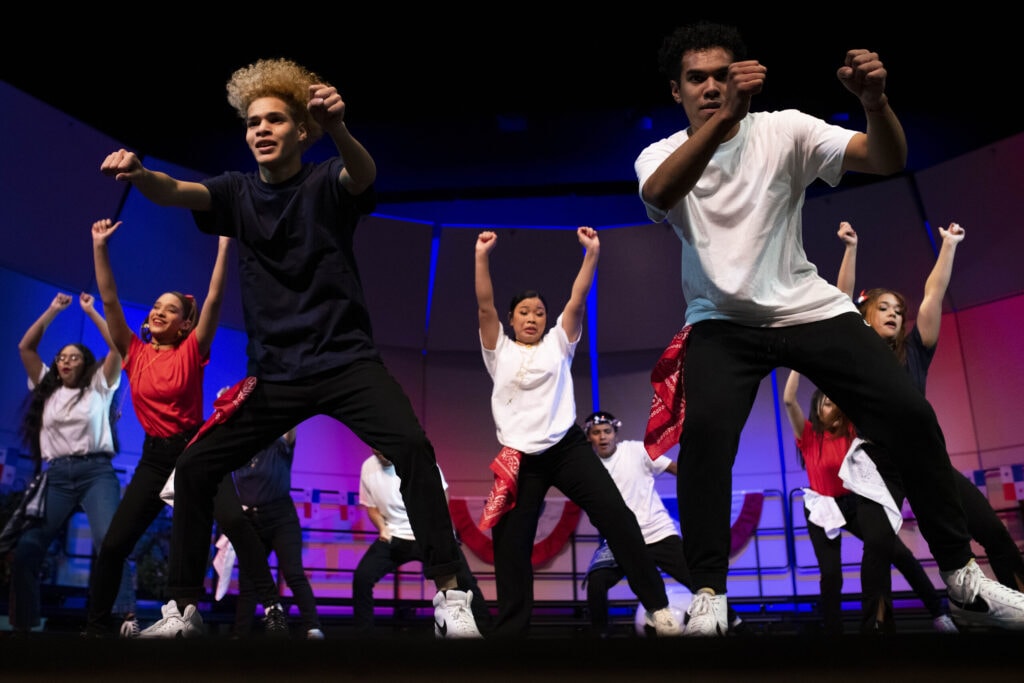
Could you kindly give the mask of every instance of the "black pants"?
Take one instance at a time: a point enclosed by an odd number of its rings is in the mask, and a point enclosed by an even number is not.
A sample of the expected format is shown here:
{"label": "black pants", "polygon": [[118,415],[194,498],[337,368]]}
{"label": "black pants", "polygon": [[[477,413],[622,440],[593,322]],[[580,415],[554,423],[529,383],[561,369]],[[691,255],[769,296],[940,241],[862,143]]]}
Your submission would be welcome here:
{"label": "black pants", "polygon": [[677,487],[682,535],[695,589],[708,587],[719,593],[726,592],[729,563],[733,466],[742,433],[762,379],[776,367],[787,367],[800,372],[831,398],[871,441],[895,454],[895,463],[929,549],[941,570],[957,570],[973,558],[966,518],[945,444],[935,413],[885,342],[853,311],[825,321],[787,327],[755,328],[712,319],[695,324],[689,334],[685,355],[684,380],[686,412],[680,444]]}
{"label": "black pants", "polygon": [[[942,614],[942,601],[920,562],[894,531],[883,507],[878,503],[853,493],[835,499],[846,521],[844,529],[862,541],[861,582],[862,601],[861,632],[872,632],[877,628],[888,631],[894,629],[892,603],[891,567],[894,566],[901,572],[933,618]],[[829,539],[824,529],[810,521],[808,514],[807,529],[818,563],[820,575],[820,593],[819,608],[825,632],[835,635],[843,633],[841,606],[842,599],[843,571],[841,551],[842,535]]]}
{"label": "black pants", "polygon": [[203,593],[203,582],[213,525],[213,502],[219,483],[227,474],[247,463],[253,455],[296,425],[315,415],[329,415],[347,426],[361,441],[388,454],[401,480],[401,490],[411,524],[424,552],[424,575],[428,578],[454,576],[462,566],[435,454],[403,390],[380,361],[360,361],[342,368],[291,382],[258,381],[251,395],[226,421],[213,427],[178,458],[175,482],[175,504],[167,590],[180,606],[195,603]]}
{"label": "black pants", "polygon": [[560,442],[543,453],[523,456],[519,472],[516,506],[504,514],[492,530],[498,609],[495,631],[496,637],[522,637],[526,635],[534,602],[532,552],[541,511],[548,491],[553,485],[586,512],[624,570],[631,589],[650,612],[669,605],[662,576],[647,549],[635,515],[626,505],[618,488],[579,427],[574,425]]}
{"label": "black pants", "polygon": [[[139,462],[116,510],[90,575],[87,629],[98,634],[113,629],[111,611],[117,596],[125,562],[141,538],[166,505],[159,495],[183,450],[197,429],[193,429],[172,437],[145,437]],[[261,600],[276,597],[276,586],[265,557],[258,552],[262,546],[253,530],[235,526],[225,530],[238,554],[240,571],[248,572],[260,592]],[[217,493],[218,509],[222,515],[242,509],[230,477]]]}
{"label": "black pants", "polygon": [[[592,628],[595,634],[600,635],[607,633],[609,624],[608,592],[626,576],[621,566],[602,567],[589,572],[586,578],[587,586],[587,600]],[[690,572],[684,556],[682,538],[676,534],[646,545],[645,547],[659,569],[685,587],[690,589]]]}
{"label": "black pants", "polygon": [[[292,498],[288,496],[269,503],[245,510],[242,514],[245,522],[251,525],[260,540],[263,555],[266,559],[273,551],[277,561],[279,579],[283,578],[292,594],[302,620],[303,633],[320,628],[315,597],[303,564],[303,534],[301,524]],[[246,636],[251,634],[255,608],[261,599],[260,588],[243,568],[240,561],[238,598],[236,604],[235,635]]]}
{"label": "black pants", "polygon": [[[422,562],[423,555],[417,541],[392,537],[389,543],[377,538],[367,549],[357,566],[352,579],[353,617],[355,629],[361,635],[371,635],[374,627],[374,606],[373,587],[386,575],[392,573],[404,564],[415,561]],[[472,592],[471,610],[480,634],[487,637],[492,630],[493,620],[485,599],[460,547],[459,552],[463,564],[457,575],[458,585]]]}
{"label": "black pants", "polygon": [[[994,574],[999,582],[1014,590],[1019,590],[1024,578],[1024,557],[1006,526],[992,507],[988,499],[971,480],[954,468],[953,476],[967,520],[967,526],[971,538],[983,547]],[[888,452],[874,444],[866,443],[863,448],[875,464],[895,500],[901,505],[906,495],[896,462]]]}

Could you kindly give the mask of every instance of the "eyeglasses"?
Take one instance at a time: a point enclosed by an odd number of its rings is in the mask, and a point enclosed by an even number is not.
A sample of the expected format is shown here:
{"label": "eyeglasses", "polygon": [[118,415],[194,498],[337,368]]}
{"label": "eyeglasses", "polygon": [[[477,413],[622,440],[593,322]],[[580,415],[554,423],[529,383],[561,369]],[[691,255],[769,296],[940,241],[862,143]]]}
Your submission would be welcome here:
{"label": "eyeglasses", "polygon": [[83,356],[80,354],[61,354],[56,357],[56,361],[60,363],[66,362],[69,363],[75,363],[83,360]]}

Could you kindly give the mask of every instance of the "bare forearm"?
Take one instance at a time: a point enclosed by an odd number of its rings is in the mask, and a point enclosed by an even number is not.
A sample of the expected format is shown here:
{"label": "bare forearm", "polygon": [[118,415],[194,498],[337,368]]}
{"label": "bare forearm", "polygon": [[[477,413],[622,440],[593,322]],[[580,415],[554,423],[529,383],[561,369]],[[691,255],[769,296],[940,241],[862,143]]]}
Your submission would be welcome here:
{"label": "bare forearm", "polygon": [[874,110],[866,110],[868,155],[871,165],[876,173],[887,175],[899,172],[905,168],[907,159],[907,144],[905,134],[901,124],[895,114],[886,102]]}
{"label": "bare forearm", "polygon": [[369,187],[375,181],[377,172],[375,162],[367,150],[351,134],[346,125],[343,123],[328,132],[338,151],[352,184],[350,191],[357,194]]}

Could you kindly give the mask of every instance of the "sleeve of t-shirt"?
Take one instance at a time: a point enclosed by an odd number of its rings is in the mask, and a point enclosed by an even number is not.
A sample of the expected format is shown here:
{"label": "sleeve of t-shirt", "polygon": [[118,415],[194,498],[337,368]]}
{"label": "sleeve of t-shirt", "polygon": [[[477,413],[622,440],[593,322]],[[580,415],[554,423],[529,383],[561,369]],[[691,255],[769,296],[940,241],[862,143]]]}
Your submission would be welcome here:
{"label": "sleeve of t-shirt", "polygon": [[665,220],[669,213],[650,204],[643,200],[642,189],[647,180],[660,166],[687,138],[688,134],[683,130],[651,144],[643,150],[634,163],[634,169],[638,179],[638,191],[641,200],[644,204],[649,219],[653,222],[659,223]]}
{"label": "sleeve of t-shirt", "polygon": [[819,118],[794,110],[785,112],[801,169],[805,169],[805,176],[802,180],[807,185],[819,178],[833,187],[839,184],[843,174],[842,166],[848,144],[857,131],[830,124]]}

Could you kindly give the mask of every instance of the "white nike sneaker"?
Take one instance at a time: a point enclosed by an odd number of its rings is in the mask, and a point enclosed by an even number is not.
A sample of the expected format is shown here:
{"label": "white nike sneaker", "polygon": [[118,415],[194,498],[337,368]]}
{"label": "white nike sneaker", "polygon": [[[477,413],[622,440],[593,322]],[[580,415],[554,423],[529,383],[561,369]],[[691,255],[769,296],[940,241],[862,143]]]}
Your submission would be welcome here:
{"label": "white nike sneaker", "polygon": [[138,637],[143,638],[188,638],[201,636],[205,633],[202,619],[194,605],[188,605],[183,615],[179,610],[175,601],[171,600],[161,608],[162,618],[151,626],[141,631]]}
{"label": "white nike sneaker", "polygon": [[953,619],[958,625],[994,627],[1013,630],[1024,630],[1024,593],[1013,590],[987,577],[973,558],[965,566],[958,570],[940,573],[947,586],[947,594]]}
{"label": "white nike sneaker", "polygon": [[701,590],[694,594],[693,599],[686,613],[683,636],[722,636],[726,634],[729,628],[727,619],[728,607],[726,595],[715,595]]}
{"label": "white nike sneaker", "polygon": [[433,605],[435,609],[434,622],[435,637],[444,639],[483,638],[478,629],[470,607],[473,595],[471,591],[448,590],[438,592],[433,600]]}

